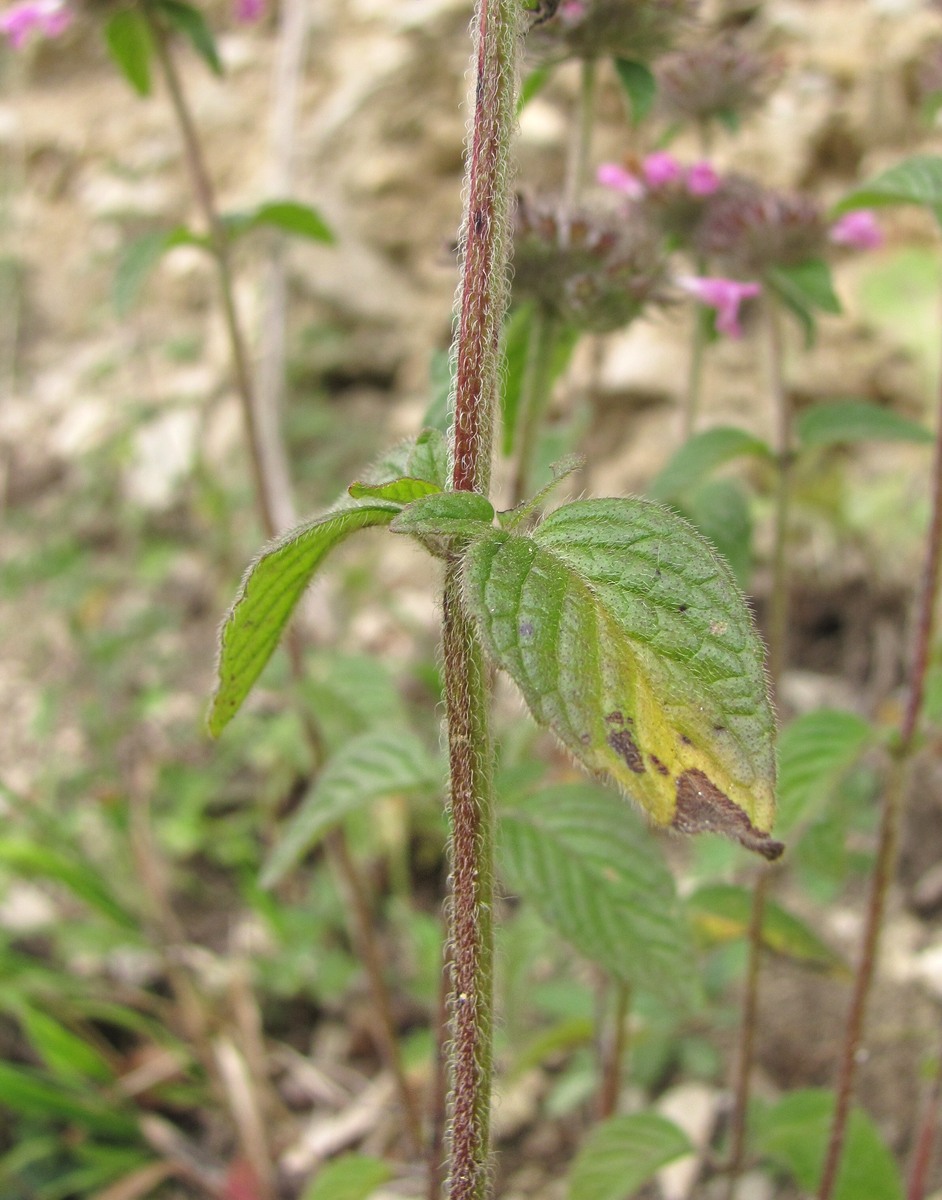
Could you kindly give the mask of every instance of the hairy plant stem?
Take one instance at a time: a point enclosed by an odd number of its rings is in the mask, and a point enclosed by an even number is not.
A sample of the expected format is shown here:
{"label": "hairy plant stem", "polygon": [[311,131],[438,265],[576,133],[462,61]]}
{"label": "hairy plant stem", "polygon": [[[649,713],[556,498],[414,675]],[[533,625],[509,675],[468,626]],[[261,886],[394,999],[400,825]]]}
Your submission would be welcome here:
{"label": "hairy plant stem", "polygon": [[512,494],[512,505],[516,506],[532,494],[534,461],[540,433],[552,389],[553,364],[552,360],[556,334],[556,327],[552,316],[538,304],[534,309],[529,331],[526,359],[520,397],[518,425],[518,446]]}
{"label": "hairy plant stem", "polygon": [[[785,382],[780,312],[775,301],[769,297],[764,306],[766,384],[771,401],[775,428],[774,446],[777,466],[774,517],[774,531],[768,642],[770,681],[774,696],[779,691],[787,653],[788,597],[787,542],[791,486],[792,442],[792,412]],[[731,1122],[731,1143],[726,1192],[727,1200],[733,1199],[744,1161],[748,1110],[758,1017],[762,951],[762,933],[767,893],[771,877],[770,867],[761,867],[753,889],[748,938],[748,955],[739,1033],[738,1062]]]}
{"label": "hairy plant stem", "polygon": [[564,194],[564,205],[566,213],[571,213],[579,204],[586,177],[590,157],[594,119],[597,66],[595,59],[586,59],[581,62],[577,118],[574,124],[568,155]]}
{"label": "hairy plant stem", "polygon": [[855,979],[838,1072],[835,1109],[818,1194],[819,1200],[830,1200],[837,1180],[854,1091],[859,1054],[878,951],[888,891],[895,871],[899,828],[923,705],[934,629],[936,601],[942,564],[942,383],[937,398],[936,432],[931,481],[931,517],[926,542],[924,563],[916,605],[913,644],[906,700],[893,758],[884,791],[876,861],[871,881],[860,959]]}
{"label": "hairy plant stem", "polygon": [[[488,1193],[489,1137],[492,1071],[493,977],[493,837],[492,750],[489,723],[490,688],[482,650],[461,601],[459,564],[452,560],[446,570],[443,604],[443,667],[450,768],[451,854],[451,892],[449,902],[449,945],[451,957],[451,1068],[448,1191],[451,1200],[484,1200]],[[452,489],[488,493],[499,376],[499,339],[507,298],[508,215],[509,211],[508,162],[515,117],[515,86],[519,0],[476,0],[476,77],[474,111],[466,162],[466,206],[462,234],[463,259],[456,333],[452,436]]]}
{"label": "hairy plant stem", "polygon": [[[219,212],[196,126],[163,29],[147,1],[140,5],[147,21],[181,136],[193,191],[208,231],[217,273],[237,392],[240,399],[247,445],[253,476],[258,514],[266,534],[271,538],[281,531],[281,518],[294,514],[291,496],[280,494],[287,483],[286,474],[278,467],[284,458],[267,447],[259,419],[246,348],[233,288],[228,235]],[[421,1122],[415,1098],[409,1086],[401,1060],[390,999],[383,968],[383,958],[363,877],[348,848],[342,831],[338,830],[325,841],[328,857],[347,894],[352,936],[367,976],[377,1023],[377,1050],[394,1078],[408,1138],[415,1153],[421,1150]],[[286,643],[292,674],[296,684],[304,679],[303,647],[296,631],[290,631]],[[319,728],[308,711],[301,714],[315,769],[323,757]]]}

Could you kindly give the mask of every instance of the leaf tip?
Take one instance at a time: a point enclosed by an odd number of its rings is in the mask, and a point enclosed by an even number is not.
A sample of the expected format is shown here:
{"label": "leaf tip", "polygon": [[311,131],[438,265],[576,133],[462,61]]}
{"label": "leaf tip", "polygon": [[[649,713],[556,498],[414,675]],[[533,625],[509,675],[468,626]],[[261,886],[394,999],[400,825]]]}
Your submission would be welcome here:
{"label": "leaf tip", "polygon": [[676,786],[676,806],[670,826],[680,832],[690,834],[713,832],[732,838],[748,849],[761,855],[769,861],[777,860],[785,850],[784,843],[772,839],[768,832],[756,827],[747,813],[733,801],[701,770],[693,767],[679,776]]}

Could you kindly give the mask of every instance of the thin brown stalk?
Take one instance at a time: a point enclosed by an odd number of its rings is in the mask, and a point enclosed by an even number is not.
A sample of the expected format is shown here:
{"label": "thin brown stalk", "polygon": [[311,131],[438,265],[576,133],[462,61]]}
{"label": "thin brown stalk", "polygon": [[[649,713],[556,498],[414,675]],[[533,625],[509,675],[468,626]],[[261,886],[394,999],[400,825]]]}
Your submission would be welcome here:
{"label": "thin brown stalk", "polygon": [[595,60],[587,59],[580,64],[580,84],[577,117],[574,123],[572,140],[570,144],[564,195],[566,211],[570,213],[579,204],[584,187],[590,159],[595,110],[595,99],[597,75],[597,66]]}
{"label": "thin brown stalk", "polygon": [[935,1072],[923,1105],[910,1165],[906,1196],[908,1200],[924,1200],[929,1186],[929,1177],[933,1161],[937,1135],[942,1115],[942,1043],[940,1043]]}
{"label": "thin brown stalk", "polygon": [[624,1066],[629,1048],[629,1017],[632,993],[630,985],[620,981],[614,981],[614,1008],[610,1033],[603,1048],[602,1063],[602,1077],[597,1106],[599,1120],[603,1120],[615,1114],[623,1082]]}
{"label": "thin brown stalk", "polygon": [[942,386],[937,399],[936,436],[931,479],[931,516],[926,542],[924,564],[916,604],[913,646],[906,698],[896,750],[884,792],[876,860],[870,888],[861,955],[855,979],[838,1072],[835,1109],[818,1194],[819,1200],[830,1200],[837,1181],[856,1080],[857,1066],[877,957],[888,891],[895,871],[898,833],[923,704],[934,629],[936,604],[942,560]]}

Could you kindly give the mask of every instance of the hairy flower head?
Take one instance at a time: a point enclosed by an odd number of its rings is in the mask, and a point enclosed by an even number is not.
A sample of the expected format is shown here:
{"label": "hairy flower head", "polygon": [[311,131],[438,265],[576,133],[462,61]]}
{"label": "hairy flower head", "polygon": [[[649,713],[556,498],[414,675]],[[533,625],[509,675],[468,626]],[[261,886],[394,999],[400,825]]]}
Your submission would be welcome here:
{"label": "hairy flower head", "polygon": [[658,98],[660,106],[669,118],[702,123],[718,119],[727,123],[757,107],[763,100],[780,73],[779,61],[755,53],[731,38],[704,41],[666,55],[657,65]]}
{"label": "hairy flower head", "polygon": [[649,61],[669,48],[699,6],[699,0],[563,0],[552,19],[539,26],[531,35],[533,49],[541,57],[551,59],[574,57],[588,60],[606,56],[624,56],[636,61]]}
{"label": "hairy flower head", "polygon": [[625,325],[637,316],[647,302],[659,298],[665,279],[665,267],[659,235],[647,222],[579,212],[568,214],[555,203],[519,198],[514,220],[514,297],[534,300],[547,312],[569,325],[602,333]]}
{"label": "hairy flower head", "polygon": [[768,189],[753,181],[739,176],[730,176],[710,199],[694,236],[696,251],[732,274],[758,277],[770,269],[795,265],[821,256],[827,247],[827,226],[818,203],[811,196]]}

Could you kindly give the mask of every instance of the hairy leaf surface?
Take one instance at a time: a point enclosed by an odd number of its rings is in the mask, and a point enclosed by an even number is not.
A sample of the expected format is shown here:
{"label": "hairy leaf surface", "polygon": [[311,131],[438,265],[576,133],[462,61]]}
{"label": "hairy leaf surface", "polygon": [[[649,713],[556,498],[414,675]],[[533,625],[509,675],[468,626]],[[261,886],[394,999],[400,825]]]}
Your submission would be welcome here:
{"label": "hairy leaf surface", "polygon": [[652,502],[636,499],[583,500],[557,509],[530,536],[490,529],[472,543],[465,556],[464,597],[490,656],[517,682],[537,722],[549,727],[589,770],[613,781],[641,803],[656,823],[686,832],[712,831],[724,834],[773,859],[783,848],[769,837],[774,811],[774,723],[763,666],[763,652],[748,609],[728,566],[684,519]]}
{"label": "hairy leaf surface", "polygon": [[676,898],[674,883],[658,846],[616,795],[584,783],[547,788],[502,812],[500,823],[500,844],[507,874],[512,887],[584,954],[619,979],[674,1001],[690,998],[695,986],[692,947],[687,920]]}

